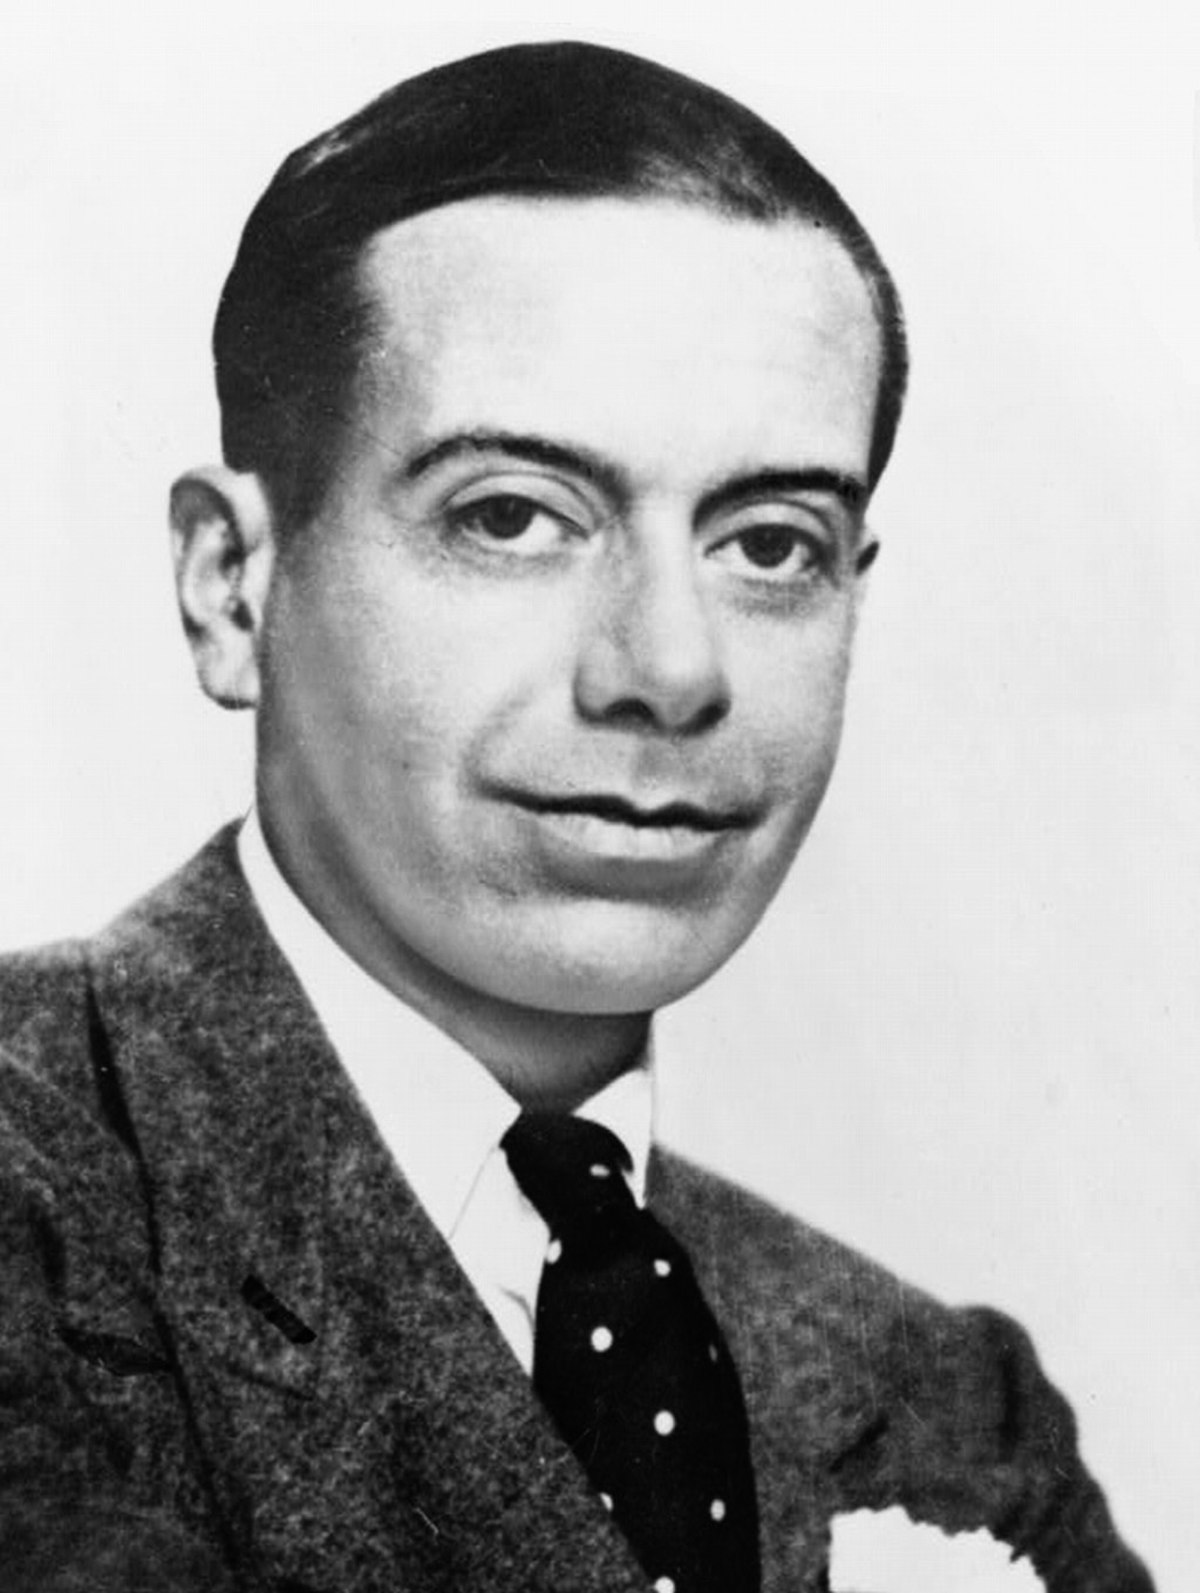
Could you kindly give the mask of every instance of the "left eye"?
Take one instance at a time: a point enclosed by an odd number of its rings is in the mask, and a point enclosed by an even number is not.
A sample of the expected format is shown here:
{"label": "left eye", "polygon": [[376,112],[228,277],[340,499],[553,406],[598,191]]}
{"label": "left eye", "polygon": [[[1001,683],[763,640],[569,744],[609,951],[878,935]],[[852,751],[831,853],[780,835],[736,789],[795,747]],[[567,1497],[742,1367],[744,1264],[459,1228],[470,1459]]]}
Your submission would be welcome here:
{"label": "left eye", "polygon": [[713,555],[728,563],[745,568],[749,566],[754,573],[777,578],[800,575],[821,568],[825,561],[823,548],[815,538],[793,526],[778,524],[763,524],[732,535],[712,549]]}

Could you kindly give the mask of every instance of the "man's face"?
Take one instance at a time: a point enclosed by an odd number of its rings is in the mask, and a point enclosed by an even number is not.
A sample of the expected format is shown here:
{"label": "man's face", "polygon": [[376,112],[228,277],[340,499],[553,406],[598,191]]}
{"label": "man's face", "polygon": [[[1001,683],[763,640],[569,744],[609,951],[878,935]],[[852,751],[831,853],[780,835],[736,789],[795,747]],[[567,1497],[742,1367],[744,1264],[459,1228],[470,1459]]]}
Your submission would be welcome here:
{"label": "man's face", "polygon": [[647,1011],[681,995],[711,974],[751,931],[780,883],[819,805],[835,760],[857,602],[861,517],[880,360],[878,333],[866,289],[844,251],[824,233],[795,223],[757,224],[659,202],[482,199],[442,208],[388,229],[368,249],[363,278],[380,310],[380,335],[364,359],[350,438],[321,511],[276,556],[261,652],[260,789],[268,832],[331,929],[376,973],[417,962],[478,992],[539,1010],[606,1013]]}

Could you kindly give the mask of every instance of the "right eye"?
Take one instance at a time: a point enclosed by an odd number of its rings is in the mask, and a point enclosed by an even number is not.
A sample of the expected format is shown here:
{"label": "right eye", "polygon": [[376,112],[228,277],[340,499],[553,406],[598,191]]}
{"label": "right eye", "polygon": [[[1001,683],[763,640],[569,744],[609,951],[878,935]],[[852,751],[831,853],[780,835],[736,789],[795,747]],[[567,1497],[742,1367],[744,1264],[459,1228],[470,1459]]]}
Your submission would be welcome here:
{"label": "right eye", "polygon": [[532,499],[518,494],[494,493],[455,506],[448,511],[447,518],[454,532],[482,544],[503,544],[515,554],[533,556],[553,551],[569,534],[571,529],[565,520]]}

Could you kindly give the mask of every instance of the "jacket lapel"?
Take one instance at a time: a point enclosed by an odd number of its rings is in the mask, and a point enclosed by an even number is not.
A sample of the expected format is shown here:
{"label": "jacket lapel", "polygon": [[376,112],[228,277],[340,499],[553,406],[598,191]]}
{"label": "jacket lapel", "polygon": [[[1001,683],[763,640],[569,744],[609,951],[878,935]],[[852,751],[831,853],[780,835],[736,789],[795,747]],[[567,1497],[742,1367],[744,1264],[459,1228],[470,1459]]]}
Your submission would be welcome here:
{"label": "jacket lapel", "polygon": [[125,916],[97,944],[92,976],[105,1046],[130,1116],[146,1183],[161,1294],[216,1494],[243,1568],[271,1584],[347,1592],[378,1585],[523,1593],[536,1589],[645,1590],[643,1575],[448,1249],[397,1171],[290,971],[254,908],[238,868],[233,830],[226,830],[173,880]]}
{"label": "jacket lapel", "polygon": [[277,1329],[244,1296],[248,1279],[255,1279],[319,1339],[324,1315],[322,1235],[326,1126],[322,1100],[328,1048],[318,1025],[252,906],[236,870],[233,832],[225,832],[196,860],[115,924],[97,943],[91,975],[104,1032],[140,1150],[154,1218],[156,1258],[178,1331],[212,1358],[264,1383],[311,1393],[320,1355]]}
{"label": "jacket lapel", "polygon": [[881,1274],[855,1255],[746,1192],[667,1153],[656,1152],[650,1165],[650,1203],[689,1251],[702,1289],[725,1332],[741,1376],[748,1414],[759,1503],[764,1592],[826,1586],[830,1519],[837,1506],[839,1472],[849,1459],[874,1441],[886,1419],[873,1363],[871,1339],[894,1294],[880,1289]]}

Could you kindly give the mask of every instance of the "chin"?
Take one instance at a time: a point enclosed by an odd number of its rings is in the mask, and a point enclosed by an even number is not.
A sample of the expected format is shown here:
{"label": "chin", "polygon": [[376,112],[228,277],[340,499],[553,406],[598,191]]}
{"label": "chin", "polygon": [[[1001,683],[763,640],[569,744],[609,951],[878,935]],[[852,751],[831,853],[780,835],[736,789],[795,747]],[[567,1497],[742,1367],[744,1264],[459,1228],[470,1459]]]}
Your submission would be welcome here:
{"label": "chin", "polygon": [[615,1016],[654,1012],[682,998],[705,981],[708,975],[705,971],[677,978],[647,977],[644,968],[590,978],[573,972],[564,974],[551,985],[547,983],[544,970],[540,980],[510,988],[505,994],[517,1004],[548,1013],[557,1013],[566,1016]]}
{"label": "chin", "polygon": [[622,932],[584,937],[562,932],[553,945],[523,946],[510,940],[507,956],[492,960],[484,976],[491,993],[516,1004],[543,1011],[579,1015],[615,1015],[653,1011],[681,999],[716,973],[749,933],[717,935],[708,924],[695,927],[655,928],[652,934],[626,926]]}

